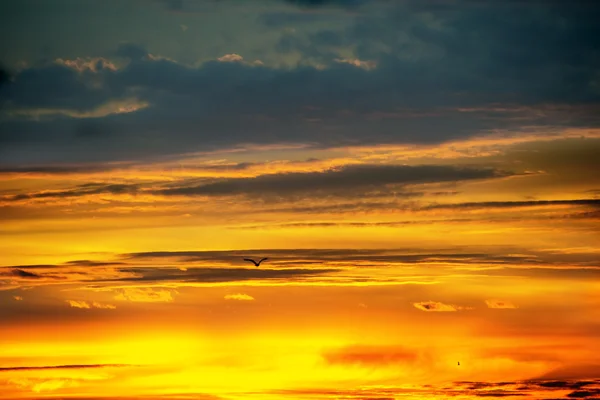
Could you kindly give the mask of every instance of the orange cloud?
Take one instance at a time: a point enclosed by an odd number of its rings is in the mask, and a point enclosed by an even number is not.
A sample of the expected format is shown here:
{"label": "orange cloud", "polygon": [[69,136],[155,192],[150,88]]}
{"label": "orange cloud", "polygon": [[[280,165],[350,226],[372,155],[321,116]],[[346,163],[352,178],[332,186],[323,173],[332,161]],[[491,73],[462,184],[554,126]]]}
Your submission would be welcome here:
{"label": "orange cloud", "polygon": [[13,299],[16,301],[22,301],[23,299],[23,297],[21,296],[13,296]]}
{"label": "orange cloud", "polygon": [[497,309],[515,309],[519,307],[510,302],[496,299],[488,299],[490,300],[485,300],[486,305],[490,308]]}
{"label": "orange cloud", "polygon": [[224,296],[224,299],[229,300],[249,301],[251,301],[255,299],[251,296],[246,294],[238,293],[236,294],[229,294]]}
{"label": "orange cloud", "polygon": [[428,301],[423,302],[413,303],[413,306],[420,310],[430,312],[453,312],[466,309],[471,309],[471,308],[441,303],[442,302]]}

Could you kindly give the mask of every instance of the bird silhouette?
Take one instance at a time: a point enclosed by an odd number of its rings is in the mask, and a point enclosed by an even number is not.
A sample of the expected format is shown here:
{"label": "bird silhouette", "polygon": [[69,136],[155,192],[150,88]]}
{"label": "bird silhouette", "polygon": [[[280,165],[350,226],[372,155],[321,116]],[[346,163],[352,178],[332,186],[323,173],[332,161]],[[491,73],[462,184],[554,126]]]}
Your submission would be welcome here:
{"label": "bird silhouette", "polygon": [[458,366],[460,366],[460,362],[458,362]]}
{"label": "bird silhouette", "polygon": [[252,262],[256,267],[260,266],[260,264],[264,261],[268,259],[269,258],[262,258],[260,261],[256,262],[255,260],[246,258],[245,257],[244,261]]}

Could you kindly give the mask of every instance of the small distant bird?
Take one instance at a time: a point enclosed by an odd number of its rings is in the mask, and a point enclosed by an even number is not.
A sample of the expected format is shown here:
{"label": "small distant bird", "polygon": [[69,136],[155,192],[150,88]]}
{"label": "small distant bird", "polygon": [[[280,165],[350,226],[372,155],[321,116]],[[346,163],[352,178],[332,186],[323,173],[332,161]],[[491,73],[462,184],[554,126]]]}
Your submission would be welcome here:
{"label": "small distant bird", "polygon": [[460,366],[460,362],[458,362],[458,366]]}
{"label": "small distant bird", "polygon": [[256,267],[260,266],[260,264],[264,261],[268,259],[269,258],[262,258],[260,261],[256,262],[255,260],[246,258],[245,257],[244,261],[252,262]]}

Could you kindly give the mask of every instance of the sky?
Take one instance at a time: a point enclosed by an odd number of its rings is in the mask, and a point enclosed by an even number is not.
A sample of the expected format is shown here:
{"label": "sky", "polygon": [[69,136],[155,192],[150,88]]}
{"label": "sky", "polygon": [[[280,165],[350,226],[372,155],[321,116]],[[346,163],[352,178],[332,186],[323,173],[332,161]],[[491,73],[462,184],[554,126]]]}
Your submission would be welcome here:
{"label": "sky", "polygon": [[[600,2],[586,0],[2,0],[0,8],[0,399],[176,400],[471,399],[486,397],[547,399],[600,398],[600,65]],[[257,267],[243,258],[269,258]]]}

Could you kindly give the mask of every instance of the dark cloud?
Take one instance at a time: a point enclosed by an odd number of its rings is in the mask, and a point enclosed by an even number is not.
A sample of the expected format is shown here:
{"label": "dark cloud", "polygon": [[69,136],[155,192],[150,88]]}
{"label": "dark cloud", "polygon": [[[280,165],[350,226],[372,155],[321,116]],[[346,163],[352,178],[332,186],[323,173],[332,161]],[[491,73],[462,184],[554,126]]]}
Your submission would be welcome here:
{"label": "dark cloud", "polygon": [[0,372],[19,371],[41,370],[70,369],[86,369],[109,368],[130,367],[134,365],[126,364],[82,364],[80,365],[67,365],[45,366],[29,366],[7,367],[0,367]]}
{"label": "dark cloud", "polygon": [[[0,102],[12,110],[59,109],[90,111],[114,99],[134,97],[151,105],[147,109],[94,119],[82,130],[80,120],[64,116],[45,117],[38,120],[14,116],[0,122],[0,156],[6,163],[115,160],[150,158],[158,155],[210,150],[248,143],[307,143],[317,147],[381,143],[439,143],[485,133],[495,129],[522,129],[526,126],[553,127],[600,127],[597,109],[600,93],[594,83],[600,61],[598,57],[600,7],[590,2],[475,2],[463,1],[439,3],[407,1],[381,8],[373,1],[373,12],[357,15],[349,27],[305,31],[282,37],[278,49],[299,52],[302,62],[294,67],[282,68],[239,62],[207,62],[193,68],[164,59],[147,57],[147,50],[135,44],[122,44],[116,53],[133,61],[118,71],[103,67],[97,73],[79,71],[64,65],[44,65],[21,70],[0,95]],[[575,113],[527,111],[525,120],[491,108],[543,107],[568,104]],[[350,50],[363,61],[373,61],[378,67],[369,70],[334,60],[348,57]],[[474,113],[459,110],[488,107],[488,112]],[[403,108],[421,112],[411,116],[398,112]],[[319,68],[306,64],[311,60],[327,67]]]}
{"label": "dark cloud", "polygon": [[[138,45],[134,43],[120,43],[115,53],[115,55],[120,57],[127,58],[133,61],[137,61],[142,59],[148,55],[148,51],[142,46]],[[178,3],[175,1],[168,1],[168,3]]]}
{"label": "dark cloud", "polygon": [[520,201],[479,202],[458,203],[450,204],[436,204],[427,206],[420,208],[425,210],[430,209],[474,209],[497,208],[506,208],[529,207],[543,206],[564,205],[572,205],[577,206],[577,205],[600,206],[600,199],[576,199],[572,200],[542,200]]}
{"label": "dark cloud", "polygon": [[252,178],[242,178],[228,179],[197,186],[176,188],[162,190],[155,192],[162,195],[205,196],[220,196],[246,194],[250,195],[269,194],[283,195],[315,191],[322,191],[333,192],[337,191],[348,192],[370,187],[375,188],[387,185],[403,185],[420,183],[441,182],[491,178],[510,175],[491,169],[459,168],[448,166],[413,166],[391,165],[363,165],[359,166],[349,166],[323,172],[297,173],[287,173],[264,175]]}
{"label": "dark cloud", "polygon": [[340,269],[333,269],[315,268],[311,269],[301,268],[274,269],[256,268],[188,268],[184,271],[177,268],[123,268],[118,271],[122,273],[135,274],[137,276],[108,279],[105,281],[134,282],[164,282],[168,281],[185,282],[215,283],[218,282],[235,282],[253,280],[276,280],[300,278],[306,278],[331,273],[338,272]]}
{"label": "dark cloud", "polygon": [[5,67],[1,64],[0,65],[0,90],[4,85],[9,83],[11,79],[11,75]]}
{"label": "dark cloud", "polygon": [[[486,168],[467,168],[429,165],[417,166],[391,165],[359,165],[327,170],[322,172],[265,174],[256,177],[216,179],[201,179],[202,184],[198,185],[198,180],[176,182],[166,185],[159,189],[143,189],[139,184],[116,184],[94,183],[83,184],[69,189],[14,194],[2,196],[0,200],[15,202],[36,199],[59,199],[101,194],[136,194],[140,193],[170,196],[226,196],[243,195],[278,201],[283,197],[300,200],[312,196],[372,197],[393,196],[396,200],[387,205],[392,208],[398,208],[397,199],[410,198],[422,196],[422,192],[407,191],[402,188],[410,184],[459,181],[505,177],[512,173]],[[244,170],[253,163],[241,163],[231,166],[209,166],[206,170]],[[324,206],[341,211],[355,208],[356,205],[349,204],[343,205],[332,204]],[[54,169],[50,167],[49,171],[57,172],[70,171],[61,167]],[[372,202],[371,207],[384,208],[385,204]],[[360,207],[365,208],[370,204],[362,203]],[[32,168],[31,170],[47,170]]]}
{"label": "dark cloud", "polygon": [[[12,267],[0,267],[0,277],[7,276],[7,277],[18,278],[30,281],[58,280],[63,279],[62,277],[55,275],[35,273],[24,269]],[[23,268],[43,269],[49,266],[33,265],[35,266],[23,266]],[[50,266],[48,267],[52,268],[55,266]]]}
{"label": "dark cloud", "polygon": [[600,395],[600,389],[596,389],[594,390],[586,390],[574,391],[568,394],[567,397],[570,398],[598,398]]}
{"label": "dark cloud", "polygon": [[133,194],[138,192],[138,185],[132,184],[109,184],[87,183],[79,186],[74,189],[58,191],[49,191],[33,193],[26,193],[9,196],[5,196],[0,199],[7,201],[18,201],[34,199],[46,199],[67,198],[98,194]]}
{"label": "dark cloud", "polygon": [[10,274],[17,277],[29,279],[38,279],[42,278],[42,276],[25,270],[19,269],[15,269],[11,270]]}
{"label": "dark cloud", "polygon": [[[594,267],[597,266],[597,261],[583,262],[579,265],[568,268],[548,268],[544,267],[526,268],[506,268],[492,269],[476,273],[491,276],[521,277],[543,279],[573,280],[592,281],[600,279],[600,268]],[[558,263],[549,262],[548,264],[561,265]]]}
{"label": "dark cloud", "polygon": [[66,174],[89,173],[111,170],[113,168],[107,165],[93,164],[65,165],[56,164],[58,165],[44,165],[12,166],[0,167],[0,174],[21,173],[58,174]]}
{"label": "dark cloud", "polygon": [[36,264],[34,265],[22,265],[7,267],[9,268],[22,270],[20,269],[43,269],[52,268],[56,265],[50,264]]}
{"label": "dark cloud", "polygon": [[263,250],[209,251],[148,252],[125,254],[124,258],[130,260],[155,260],[170,259],[188,263],[203,262],[222,262],[234,264],[240,263],[243,257],[262,257],[268,255],[270,259],[269,264],[276,265],[278,269],[284,267],[289,262],[295,261],[306,262],[353,262],[368,261],[376,263],[423,263],[438,262],[462,264],[502,264],[529,263],[533,264],[544,263],[545,260],[534,255],[500,255],[481,253],[459,253],[448,251],[429,252],[404,250],[373,250],[363,249],[359,250],[339,249],[300,249],[296,250],[267,249]]}
{"label": "dark cloud", "polygon": [[[396,387],[388,385],[386,387],[353,389],[348,390],[316,389],[280,390],[268,392],[286,397],[336,398],[353,399],[392,399],[402,397],[430,397],[434,398],[473,397],[521,397],[542,398],[550,400],[558,397],[555,392],[562,389],[538,386],[526,381],[520,382],[455,382],[451,385],[425,385],[409,389],[402,387]],[[586,392],[596,395],[598,388]],[[571,381],[570,384],[576,385],[578,381]],[[560,398],[564,399],[573,398],[577,396]]]}
{"label": "dark cloud", "polygon": [[583,387],[596,384],[596,382],[592,381],[546,381],[537,383],[538,386],[547,388],[570,389],[579,389]]}
{"label": "dark cloud", "polygon": [[118,265],[122,265],[125,263],[114,261],[103,261],[81,260],[72,260],[74,261],[69,261],[64,264],[66,265],[77,266],[94,267],[111,266]]}

